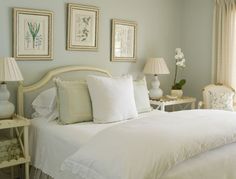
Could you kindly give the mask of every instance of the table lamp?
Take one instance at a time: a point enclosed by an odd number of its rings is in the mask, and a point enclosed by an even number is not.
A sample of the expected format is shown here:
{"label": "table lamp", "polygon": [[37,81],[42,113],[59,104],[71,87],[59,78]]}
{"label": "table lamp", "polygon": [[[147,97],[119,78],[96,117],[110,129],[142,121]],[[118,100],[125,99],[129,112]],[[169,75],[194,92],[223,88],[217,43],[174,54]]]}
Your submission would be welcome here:
{"label": "table lamp", "polygon": [[15,110],[15,109],[14,105],[8,101],[10,97],[10,94],[7,88],[6,82],[15,81],[23,81],[23,79],[22,75],[14,58],[8,57],[3,57],[5,58],[0,58],[0,83],[1,81],[0,88],[0,119],[13,117],[12,116],[14,112]]}
{"label": "table lamp", "polygon": [[149,91],[149,95],[151,99],[159,99],[163,96],[163,92],[160,88],[160,82],[158,78],[158,75],[163,74],[168,74],[170,73],[168,68],[166,64],[164,59],[162,58],[150,58],[145,65],[143,72],[146,74],[150,74],[154,75],[154,79],[151,83],[152,88]]}

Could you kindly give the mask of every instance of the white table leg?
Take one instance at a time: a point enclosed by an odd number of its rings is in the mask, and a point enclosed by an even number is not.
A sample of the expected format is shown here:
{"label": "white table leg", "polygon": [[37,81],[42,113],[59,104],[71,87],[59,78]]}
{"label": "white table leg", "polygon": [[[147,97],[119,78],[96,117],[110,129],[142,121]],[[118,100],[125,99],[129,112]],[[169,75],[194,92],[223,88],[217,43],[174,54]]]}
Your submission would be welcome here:
{"label": "white table leg", "polygon": [[11,179],[14,179],[14,167],[11,167]]}
{"label": "white table leg", "polygon": [[[28,159],[29,157],[29,151],[28,136],[28,127],[24,127],[24,146],[25,158]],[[26,163],[25,164],[25,179],[29,179],[29,162],[28,162]]]}
{"label": "white table leg", "polygon": [[165,106],[162,102],[161,107],[161,111],[165,111]]}
{"label": "white table leg", "polygon": [[[12,167],[10,168],[11,172],[11,179],[14,179],[14,167]],[[14,132],[13,128],[10,128],[10,134],[11,140],[14,136]]]}

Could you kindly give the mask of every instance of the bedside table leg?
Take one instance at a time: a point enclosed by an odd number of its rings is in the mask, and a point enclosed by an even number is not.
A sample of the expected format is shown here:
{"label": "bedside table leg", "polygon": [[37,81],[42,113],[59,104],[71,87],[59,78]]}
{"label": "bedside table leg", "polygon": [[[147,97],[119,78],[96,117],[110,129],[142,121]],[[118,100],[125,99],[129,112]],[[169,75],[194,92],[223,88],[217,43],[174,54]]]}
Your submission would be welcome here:
{"label": "bedside table leg", "polygon": [[25,179],[29,179],[29,163],[25,163]]}
{"label": "bedside table leg", "polygon": [[14,179],[14,167],[11,167],[11,179]]}
{"label": "bedside table leg", "polygon": [[[28,140],[28,127],[25,126],[24,129],[24,147],[25,157],[28,161],[29,157],[29,149],[28,145],[29,147]],[[28,162],[26,163],[25,164],[25,179],[29,179],[29,162]]]}
{"label": "bedside table leg", "polygon": [[161,107],[161,111],[165,111],[165,106],[162,102]]}
{"label": "bedside table leg", "polygon": [[[14,179],[14,167],[12,167],[10,168],[11,172],[11,179]],[[11,140],[14,136],[14,131],[12,127],[10,130],[10,134]]]}

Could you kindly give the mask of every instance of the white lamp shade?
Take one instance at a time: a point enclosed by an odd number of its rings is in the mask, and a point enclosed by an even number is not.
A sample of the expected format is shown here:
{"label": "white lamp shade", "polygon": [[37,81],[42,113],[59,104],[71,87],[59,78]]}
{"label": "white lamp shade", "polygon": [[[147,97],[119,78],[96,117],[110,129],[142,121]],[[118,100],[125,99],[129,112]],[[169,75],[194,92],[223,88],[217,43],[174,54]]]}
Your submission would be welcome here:
{"label": "white lamp shade", "polygon": [[3,57],[5,58],[0,58],[0,81],[6,82],[4,81],[23,81],[23,78],[19,68],[14,58],[8,57]]}
{"label": "white lamp shade", "polygon": [[170,72],[166,64],[164,59],[162,58],[150,58],[145,65],[143,72],[146,74],[152,74],[156,75],[161,74],[169,74]]}

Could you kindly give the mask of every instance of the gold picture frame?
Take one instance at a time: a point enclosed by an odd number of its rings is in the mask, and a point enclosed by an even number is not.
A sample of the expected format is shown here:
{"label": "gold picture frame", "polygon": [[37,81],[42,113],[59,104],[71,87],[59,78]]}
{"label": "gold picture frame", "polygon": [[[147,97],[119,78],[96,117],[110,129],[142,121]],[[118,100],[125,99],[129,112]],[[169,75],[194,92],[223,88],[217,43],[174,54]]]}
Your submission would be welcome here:
{"label": "gold picture frame", "polygon": [[67,50],[74,51],[96,51],[98,48],[98,42],[99,20],[99,8],[95,6],[85,5],[72,3],[68,3],[68,10],[67,31]]}
{"label": "gold picture frame", "polygon": [[13,8],[13,55],[16,60],[52,60],[53,58],[53,11],[35,9]]}
{"label": "gold picture frame", "polygon": [[111,61],[116,62],[136,62],[137,54],[137,23],[133,21],[122,20],[118,19],[112,19],[112,31],[111,44],[112,48],[111,49]]}

